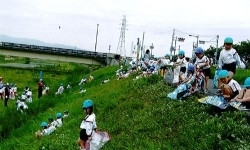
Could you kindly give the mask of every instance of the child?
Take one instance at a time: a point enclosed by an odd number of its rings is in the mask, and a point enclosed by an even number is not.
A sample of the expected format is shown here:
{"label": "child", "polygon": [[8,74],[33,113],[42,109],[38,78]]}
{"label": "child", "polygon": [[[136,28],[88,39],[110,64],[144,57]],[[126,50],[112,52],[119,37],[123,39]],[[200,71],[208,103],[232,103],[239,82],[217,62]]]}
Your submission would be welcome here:
{"label": "child", "polygon": [[174,63],[174,66],[180,66],[179,81],[182,81],[180,79],[182,75],[186,72],[186,65],[185,52],[182,50],[179,51],[179,52],[177,61]]}
{"label": "child", "polygon": [[201,47],[197,47],[195,50],[196,58],[196,60],[194,64],[195,66],[195,72],[199,71],[203,73],[205,77],[205,84],[202,85],[202,88],[205,94],[209,91],[207,91],[208,87],[209,80],[210,74],[210,61],[208,57],[204,55],[204,52],[202,48]]}
{"label": "child", "polygon": [[53,126],[50,126],[50,128],[46,122],[42,122],[40,126],[42,127],[42,131],[39,130],[35,133],[36,137],[37,138],[38,138],[45,135],[49,135],[55,131],[57,129]]}
{"label": "child", "polygon": [[102,81],[101,84],[102,85],[109,82],[111,80],[108,79],[106,79]]}
{"label": "child", "polygon": [[26,94],[26,98],[27,102],[32,103],[32,91],[29,89]]}
{"label": "child", "polygon": [[55,93],[58,94],[62,94],[62,93],[64,89],[63,84],[61,84],[60,87],[59,87],[57,92]]}
{"label": "child", "polygon": [[86,116],[81,123],[80,127],[81,131],[80,132],[80,136],[78,140],[78,145],[80,146],[81,150],[83,150],[87,148],[87,141],[91,139],[92,132],[97,129],[96,121],[96,117],[94,113],[93,112],[93,101],[89,99],[88,99],[84,101],[83,104],[82,108],[86,114]]}
{"label": "child", "polygon": [[91,74],[89,77],[89,82],[93,81],[94,79],[94,78]]}
{"label": "child", "polygon": [[79,93],[85,93],[86,91],[86,89],[83,89],[81,86]]}
{"label": "child", "polygon": [[49,86],[48,85],[44,85],[45,88],[44,89],[43,88],[42,95],[48,94],[49,90]]}
{"label": "child", "polygon": [[69,115],[69,111],[67,110],[65,110],[62,118],[67,118]]}
{"label": "child", "polygon": [[54,120],[51,124],[55,127],[61,127],[63,123],[62,113],[57,113],[56,116],[56,120]]}
{"label": "child", "polygon": [[241,88],[238,82],[232,79],[230,79],[229,74],[230,73],[226,70],[221,70],[218,75],[221,83],[223,84],[219,87],[222,93],[221,93],[226,100],[230,100],[235,98],[239,93],[239,92],[241,89]]}
{"label": "child", "polygon": [[244,89],[242,89],[236,97],[231,100],[232,101],[236,101],[240,102],[248,108],[250,108],[250,77],[249,77],[245,80],[244,85]]}
{"label": "child", "polygon": [[87,82],[87,77],[83,77],[78,85],[86,84]]}
{"label": "child", "polygon": [[66,88],[69,89],[73,88],[72,87],[71,82],[69,82]]}
{"label": "child", "polygon": [[55,126],[53,127],[57,126],[54,124],[54,120],[52,116],[49,116],[48,119],[48,126],[50,127],[51,126]]}
{"label": "child", "polygon": [[224,39],[224,48],[220,53],[218,64],[218,68],[220,68],[229,72],[229,77],[231,80],[233,76],[236,72],[236,65],[240,66],[240,58],[236,50],[232,48],[233,43],[233,39],[230,37],[228,37]]}
{"label": "child", "polygon": [[24,112],[27,108],[28,110],[28,107],[25,103],[24,101],[18,100],[16,102],[17,107],[17,111],[19,111],[20,109],[21,113],[26,113]]}

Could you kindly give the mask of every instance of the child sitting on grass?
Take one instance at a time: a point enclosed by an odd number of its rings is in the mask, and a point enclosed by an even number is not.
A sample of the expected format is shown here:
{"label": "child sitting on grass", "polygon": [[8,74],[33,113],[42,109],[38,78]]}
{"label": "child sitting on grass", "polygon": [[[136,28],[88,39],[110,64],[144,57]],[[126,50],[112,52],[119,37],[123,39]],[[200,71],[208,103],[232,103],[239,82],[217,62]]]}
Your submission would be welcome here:
{"label": "child sitting on grass", "polygon": [[53,126],[47,126],[49,125],[45,122],[42,122],[40,126],[42,127],[42,131],[38,130],[35,134],[36,138],[40,138],[42,136],[50,135],[52,133],[57,129]]}
{"label": "child sitting on grass", "polygon": [[240,102],[248,108],[250,108],[250,77],[249,77],[245,80],[244,85],[244,87],[239,93],[236,97],[231,100],[233,103],[233,101],[237,101]]}
{"label": "child sitting on grass", "polygon": [[226,70],[221,70],[218,75],[220,80],[222,84],[219,88],[221,91],[221,93],[226,100],[230,100],[235,98],[239,93],[241,89],[241,88],[238,82],[234,80],[229,78],[229,72]]}

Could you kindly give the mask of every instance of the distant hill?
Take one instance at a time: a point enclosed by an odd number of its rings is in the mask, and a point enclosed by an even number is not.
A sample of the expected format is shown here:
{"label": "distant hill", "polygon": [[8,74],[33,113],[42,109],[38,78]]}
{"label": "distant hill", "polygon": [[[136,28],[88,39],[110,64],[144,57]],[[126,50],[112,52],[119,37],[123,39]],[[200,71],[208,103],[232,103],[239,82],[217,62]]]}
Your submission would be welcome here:
{"label": "distant hill", "polygon": [[0,35],[0,41],[4,42],[17,43],[31,45],[37,45],[41,46],[56,47],[61,48],[74,49],[79,49],[77,50],[81,49],[73,46],[72,46],[60,44],[52,43],[48,43],[38,40],[34,39],[22,38],[17,37],[13,37],[6,35]]}

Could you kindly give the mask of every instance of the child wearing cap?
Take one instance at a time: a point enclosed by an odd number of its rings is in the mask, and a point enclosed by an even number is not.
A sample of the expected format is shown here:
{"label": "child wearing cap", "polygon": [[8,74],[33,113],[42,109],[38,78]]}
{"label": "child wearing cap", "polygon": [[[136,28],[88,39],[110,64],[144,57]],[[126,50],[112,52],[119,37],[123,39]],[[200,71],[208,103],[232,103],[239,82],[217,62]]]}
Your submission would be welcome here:
{"label": "child wearing cap", "polygon": [[49,135],[55,131],[57,129],[53,126],[48,126],[47,122],[42,122],[40,126],[41,126],[42,130],[43,131],[38,130],[35,134],[36,138],[40,138],[38,137]]}
{"label": "child wearing cap", "polygon": [[181,77],[186,71],[186,62],[187,64],[185,57],[185,52],[182,50],[180,50],[178,54],[178,58],[174,64],[175,67],[180,66],[179,81],[181,81]]}
{"label": "child wearing cap", "polygon": [[63,123],[62,113],[57,113],[56,116],[56,120],[54,120],[51,124],[56,127],[60,127],[64,124]]}
{"label": "child wearing cap", "polygon": [[248,108],[250,108],[250,77],[249,77],[245,80],[244,85],[244,87],[235,98],[234,98],[230,101],[236,101],[240,102]]}
{"label": "child wearing cap", "polygon": [[[239,93],[241,89],[241,87],[238,82],[233,79],[230,78],[229,76],[230,76],[228,71],[226,70],[221,70],[218,75],[219,76],[219,80],[220,80],[222,84],[219,88],[221,92],[221,93],[225,99],[230,100],[235,98]],[[220,94],[219,92],[218,94]]]}
{"label": "child wearing cap", "polygon": [[194,64],[195,66],[195,73],[198,72],[202,72],[204,74],[205,78],[205,84],[202,85],[202,88],[205,94],[207,93],[210,74],[211,74],[210,71],[210,61],[208,57],[204,55],[204,51],[201,47],[197,47],[196,49],[195,47],[196,60]]}
{"label": "child wearing cap", "polygon": [[84,119],[82,121],[80,127],[81,131],[80,132],[80,136],[78,140],[78,145],[79,145],[81,150],[85,150],[89,144],[86,142],[91,139],[92,132],[97,129],[96,121],[96,117],[93,111],[93,101],[89,99],[88,99],[84,101],[83,104],[82,108],[86,115]]}
{"label": "child wearing cap", "polygon": [[220,52],[218,64],[218,68],[225,70],[227,70],[229,73],[229,77],[231,80],[233,76],[236,72],[236,65],[240,66],[240,58],[236,50],[232,48],[233,43],[233,39],[230,37],[226,37],[224,40],[224,49]]}

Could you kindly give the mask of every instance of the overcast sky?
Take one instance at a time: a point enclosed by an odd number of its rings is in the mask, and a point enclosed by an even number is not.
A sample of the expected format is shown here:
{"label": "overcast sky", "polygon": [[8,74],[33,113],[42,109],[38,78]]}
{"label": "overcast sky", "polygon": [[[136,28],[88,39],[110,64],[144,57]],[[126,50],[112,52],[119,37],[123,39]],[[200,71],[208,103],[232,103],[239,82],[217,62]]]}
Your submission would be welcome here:
{"label": "overcast sky", "polygon": [[[173,29],[176,29],[176,36],[185,38],[185,42],[177,42],[177,46],[184,50],[187,54],[187,56],[191,56],[193,42],[197,40],[196,37],[190,37],[189,34],[199,36],[199,40],[208,41],[215,41],[216,35],[219,35],[219,46],[221,46],[225,37],[229,36],[233,37],[235,43],[250,39],[250,8],[250,0],[169,0],[0,0],[1,5],[0,16],[0,34],[10,35],[9,36],[35,39],[50,43],[56,43],[69,45],[88,50],[94,51],[96,38],[97,26],[99,23],[97,43],[97,52],[108,52],[111,44],[111,52],[116,54],[120,33],[121,23],[124,15],[126,15],[127,25],[127,29],[125,33],[125,39],[126,55],[130,55],[132,47],[132,42],[135,46],[138,38],[142,39],[143,32],[145,32],[144,44],[146,49],[153,43],[154,47],[153,54],[157,56],[161,56],[171,52],[169,50],[171,44]],[[206,48],[210,45],[216,46],[214,42],[208,42],[207,44],[199,46]]]}

